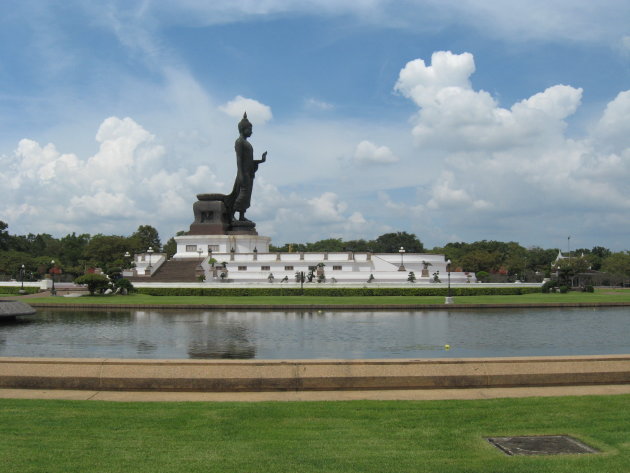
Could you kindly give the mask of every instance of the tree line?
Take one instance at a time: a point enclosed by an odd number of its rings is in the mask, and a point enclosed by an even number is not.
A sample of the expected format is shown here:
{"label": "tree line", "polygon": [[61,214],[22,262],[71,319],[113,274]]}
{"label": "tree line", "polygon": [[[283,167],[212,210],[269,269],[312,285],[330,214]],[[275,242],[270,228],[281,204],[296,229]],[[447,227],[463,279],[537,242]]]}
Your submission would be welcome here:
{"label": "tree line", "polygon": [[[616,284],[630,278],[630,252],[615,252],[600,246],[576,249],[571,252],[572,258],[561,261],[558,268],[552,267],[559,252],[558,248],[545,249],[537,246],[526,248],[515,242],[484,240],[470,243],[462,242],[449,243],[441,247],[427,249],[415,234],[404,232],[389,232],[372,240],[331,238],[309,243],[287,243],[281,246],[270,245],[270,252],[353,252],[398,253],[401,247],[408,253],[442,254],[452,262],[451,270],[474,272],[480,279],[502,281],[519,280],[536,281],[549,276],[557,269],[574,274],[590,271],[603,274],[609,279],[598,282]],[[37,278],[49,272],[54,267],[65,274],[76,276],[83,274],[90,268],[98,267],[109,273],[129,266],[131,261],[123,255],[145,252],[151,246],[156,252],[163,251],[170,257],[176,252],[176,241],[171,237],[163,247],[158,232],[151,225],[140,225],[131,236],[109,235],[69,234],[60,238],[45,234],[11,235],[5,222],[0,221],[0,277],[18,279],[22,265],[28,278]]]}
{"label": "tree line", "polygon": [[161,245],[158,231],[150,225],[142,225],[130,236],[96,234],[96,235],[72,233],[58,239],[46,233],[41,234],[13,235],[9,233],[7,223],[0,221],[0,277],[19,280],[23,267],[25,279],[37,279],[49,272],[65,274],[70,278],[84,274],[91,268],[99,267],[109,272],[130,266],[131,260],[124,255],[145,252],[150,246],[159,252]]}

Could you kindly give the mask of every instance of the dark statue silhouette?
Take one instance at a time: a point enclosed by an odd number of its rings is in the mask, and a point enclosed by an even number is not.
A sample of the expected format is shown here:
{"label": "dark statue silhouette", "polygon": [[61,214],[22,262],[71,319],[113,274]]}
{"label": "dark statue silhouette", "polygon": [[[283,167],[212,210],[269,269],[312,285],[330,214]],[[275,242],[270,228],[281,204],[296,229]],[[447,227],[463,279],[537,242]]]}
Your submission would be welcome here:
{"label": "dark statue silhouette", "polygon": [[238,125],[239,135],[235,143],[235,149],[237,161],[237,173],[232,192],[226,197],[224,201],[228,210],[231,222],[235,221],[235,213],[239,211],[239,216],[238,221],[245,222],[250,221],[245,218],[245,212],[250,206],[255,174],[258,169],[258,165],[265,162],[267,153],[265,150],[260,161],[253,158],[253,147],[247,140],[252,134],[252,125],[247,118],[246,112]]}
{"label": "dark statue silhouette", "polygon": [[237,165],[237,173],[231,194],[197,194],[198,201],[193,206],[195,221],[191,226],[189,234],[211,234],[244,233],[256,234],[254,229],[255,223],[245,217],[245,213],[250,206],[255,175],[260,164],[266,161],[267,151],[263,153],[260,160],[255,160],[252,146],[247,140],[252,134],[253,127],[245,113],[238,125],[239,136],[235,142],[235,149]]}

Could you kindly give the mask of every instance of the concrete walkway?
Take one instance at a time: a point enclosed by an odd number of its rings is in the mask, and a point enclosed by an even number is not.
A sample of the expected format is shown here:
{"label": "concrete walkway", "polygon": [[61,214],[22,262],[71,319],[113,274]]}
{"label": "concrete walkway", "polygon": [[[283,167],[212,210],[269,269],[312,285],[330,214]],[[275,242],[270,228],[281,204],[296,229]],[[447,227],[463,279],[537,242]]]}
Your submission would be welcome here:
{"label": "concrete walkway", "polygon": [[346,360],[151,360],[103,359],[0,358],[0,398],[26,398],[127,401],[317,401],[370,399],[385,400],[475,399],[548,396],[630,394],[630,355],[602,355],[594,356],[452,359]]}
{"label": "concrete walkway", "polygon": [[411,400],[415,401],[432,400],[462,400],[508,398],[605,395],[630,394],[630,385],[598,385],[590,386],[541,387],[444,389],[414,390],[329,391],[254,392],[226,393],[178,392],[135,392],[113,391],[46,390],[24,389],[0,389],[0,399],[86,400],[97,401],[132,402],[252,402],[275,401],[283,402],[292,401],[341,401],[364,400]]}

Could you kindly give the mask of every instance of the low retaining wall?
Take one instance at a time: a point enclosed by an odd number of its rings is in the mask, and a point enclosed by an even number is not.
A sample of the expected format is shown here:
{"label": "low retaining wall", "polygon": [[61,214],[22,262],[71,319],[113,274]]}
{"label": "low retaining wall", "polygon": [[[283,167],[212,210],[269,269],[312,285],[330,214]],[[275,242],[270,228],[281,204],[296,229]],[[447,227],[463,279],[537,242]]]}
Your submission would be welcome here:
{"label": "low retaining wall", "polygon": [[247,361],[157,360],[8,358],[0,358],[0,388],[97,390],[102,391],[172,391],[195,392],[251,392],[270,391],[426,389],[588,385],[601,384],[630,384],[630,355],[611,355],[605,356],[457,359],[393,360],[321,360]]}

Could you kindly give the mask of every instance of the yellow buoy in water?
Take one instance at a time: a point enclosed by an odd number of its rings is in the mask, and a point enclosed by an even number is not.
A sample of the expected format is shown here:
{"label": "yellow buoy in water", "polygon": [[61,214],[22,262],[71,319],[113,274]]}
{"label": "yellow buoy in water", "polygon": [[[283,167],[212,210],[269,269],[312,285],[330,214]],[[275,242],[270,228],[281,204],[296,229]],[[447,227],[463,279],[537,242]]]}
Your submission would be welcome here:
{"label": "yellow buoy in water", "polygon": [[444,347],[445,350],[450,350],[450,346],[449,344],[445,344]]}

